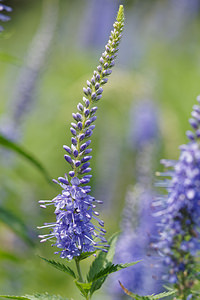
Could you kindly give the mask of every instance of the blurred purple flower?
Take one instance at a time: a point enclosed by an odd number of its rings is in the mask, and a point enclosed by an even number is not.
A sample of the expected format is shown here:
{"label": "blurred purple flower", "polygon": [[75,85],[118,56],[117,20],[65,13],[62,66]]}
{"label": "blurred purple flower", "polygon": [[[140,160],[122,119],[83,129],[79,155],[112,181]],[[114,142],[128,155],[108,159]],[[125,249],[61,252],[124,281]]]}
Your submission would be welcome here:
{"label": "blurred purple flower", "polygon": [[[81,24],[80,33],[80,37],[78,40],[82,42],[83,46],[87,47],[97,47],[102,45],[102,43],[105,43],[107,37],[107,33],[112,24],[111,21],[113,19],[114,15],[114,11],[116,11],[119,1],[95,0],[87,0],[86,3],[85,15],[84,17],[83,24]],[[103,19],[102,17],[103,14]]]}
{"label": "blurred purple flower", "polygon": [[44,1],[43,12],[40,25],[31,43],[24,65],[21,69],[14,90],[13,97],[9,104],[9,113],[4,115],[1,120],[0,125],[0,130],[5,136],[13,141],[17,141],[21,135],[21,124],[32,104],[34,99],[34,94],[38,80],[47,58],[47,55],[52,45],[53,38],[55,33],[57,23],[58,11],[58,4],[56,0]]}
{"label": "blurred purple flower", "polygon": [[145,144],[148,144],[154,141],[158,138],[159,133],[158,118],[158,111],[156,106],[153,101],[149,100],[145,100],[141,101],[138,101],[136,104],[134,103],[131,109],[130,117],[131,123],[130,125],[129,140],[130,145],[136,150],[137,149],[139,150],[145,146]]}
{"label": "blurred purple flower", "polygon": [[[128,189],[126,196],[124,209],[122,214],[121,229],[121,234],[117,244],[115,258],[115,263],[122,263],[140,260],[143,260],[136,265],[111,276],[112,285],[112,290],[108,287],[113,299],[123,299],[124,294],[118,283],[119,279],[127,289],[141,295],[145,295],[162,291],[160,278],[161,268],[158,262],[160,258],[155,256],[155,250],[149,246],[157,233],[155,219],[152,215],[153,211],[151,206],[154,196],[152,185],[153,159],[155,154],[156,144],[158,140],[158,124],[157,115],[153,109],[154,105],[149,101],[145,101],[135,106],[131,116],[132,127],[135,130],[131,132],[131,138],[135,141],[134,145],[136,149],[136,184]],[[152,128],[146,133],[146,128]],[[133,115],[136,119],[134,123]]]}
{"label": "blurred purple flower", "polygon": [[[200,192],[199,188],[200,180],[200,150],[199,146],[200,130],[200,105],[193,105],[192,117],[189,121],[194,130],[185,132],[189,139],[188,144],[180,146],[180,156],[178,161],[163,160],[162,163],[170,170],[167,172],[157,174],[165,177],[162,181],[158,181],[157,185],[166,189],[168,193],[167,197],[160,197],[154,204],[157,208],[157,215],[161,218],[158,222],[160,237],[154,246],[163,257],[163,262],[168,268],[168,275],[164,277],[167,281],[175,285],[181,295],[184,288],[184,296],[189,296],[192,287],[194,283],[195,275],[195,271],[194,267],[196,254],[200,249],[200,235],[199,231],[200,225]],[[200,96],[198,100],[200,103]]]}
{"label": "blurred purple flower", "polygon": [[[58,178],[59,181],[54,181],[62,187],[62,194],[60,194],[51,201],[40,201],[42,207],[46,208],[47,205],[55,205],[56,223],[46,224],[39,228],[52,228],[50,234],[40,236],[42,242],[56,237],[56,247],[63,249],[58,252],[62,258],[66,258],[70,260],[74,257],[78,256],[83,252],[91,252],[100,249],[106,252],[107,242],[104,236],[105,230],[100,228],[104,226],[104,222],[97,217],[100,214],[94,210],[98,201],[93,197],[89,195],[91,188],[84,185],[90,182],[91,175],[87,175],[91,172],[90,164],[92,148],[88,148],[91,142],[90,138],[95,127],[93,124],[97,117],[95,116],[97,109],[96,103],[101,99],[103,90],[102,86],[108,81],[108,77],[112,72],[111,68],[113,67],[118,50],[118,46],[121,39],[124,23],[123,6],[120,6],[116,22],[113,25],[114,29],[111,33],[108,43],[105,47],[105,51],[100,58],[100,64],[94,72],[90,81],[87,81],[87,87],[83,88],[84,97],[83,102],[77,105],[78,112],[72,114],[74,120],[71,124],[70,130],[72,134],[71,143],[71,147],[63,146],[67,153],[64,157],[69,164],[72,170],[67,173],[72,179],[68,181],[68,176]],[[100,226],[93,225],[91,221],[93,219],[97,220]],[[95,237],[99,241],[93,241]]]}

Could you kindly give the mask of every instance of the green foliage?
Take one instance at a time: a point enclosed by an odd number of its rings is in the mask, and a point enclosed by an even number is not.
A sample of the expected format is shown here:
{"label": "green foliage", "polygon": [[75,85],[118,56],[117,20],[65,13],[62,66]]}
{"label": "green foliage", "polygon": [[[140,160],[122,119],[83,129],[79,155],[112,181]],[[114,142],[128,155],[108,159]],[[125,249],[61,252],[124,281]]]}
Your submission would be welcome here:
{"label": "green foliage", "polygon": [[49,176],[47,171],[46,170],[38,160],[31,154],[25,150],[20,146],[16,143],[11,141],[1,134],[0,135],[0,145],[19,154],[24,158],[28,160],[30,162],[36,167],[49,183],[51,182],[50,176]]}
{"label": "green foliage", "polygon": [[0,295],[1,298],[13,299],[20,300],[29,300],[29,298],[25,296],[14,296],[4,295]]}
{"label": "green foliage", "polygon": [[126,289],[120,281],[119,283],[122,288],[124,292],[132,298],[136,300],[156,300],[164,298],[172,295],[176,293],[177,292],[173,290],[165,292],[155,295],[141,296],[133,293]]}
{"label": "green foliage", "polygon": [[57,262],[53,260],[49,260],[45,258],[41,257],[39,258],[43,259],[43,260],[48,263],[55,268],[61,271],[66,273],[71,276],[75,279],[77,279],[77,277],[73,270],[69,267],[59,262]]}
{"label": "green foliage", "polygon": [[44,294],[25,295],[26,296],[14,296],[0,295],[1,298],[13,299],[20,300],[69,300],[66,298],[64,298],[58,295],[49,295],[48,293],[44,293]]}
{"label": "green foliage", "polygon": [[96,259],[93,262],[88,273],[87,278],[88,282],[92,281],[92,278],[104,268],[110,263],[112,263],[113,257],[114,257],[115,249],[116,244],[119,233],[116,233],[112,235],[108,242],[108,243],[110,246],[110,247],[107,253],[103,252],[100,252]]}
{"label": "green foliage", "polygon": [[96,253],[96,251],[92,251],[94,252],[86,252],[80,253],[82,254],[76,257],[76,258],[79,263],[80,261],[85,259]]}
{"label": "green foliage", "polygon": [[78,288],[83,296],[86,297],[87,300],[87,297],[91,289],[92,283],[83,283],[76,280],[75,279],[75,283]]}
{"label": "green foliage", "polygon": [[109,265],[97,273],[93,275],[95,276],[91,279],[91,282],[93,282],[106,276],[106,277],[110,274],[121,270],[134,265],[138,263],[139,262],[131,262],[133,263],[119,264],[115,265],[113,264]]}
{"label": "green foliage", "polygon": [[15,262],[22,262],[22,260],[16,255],[12,253],[10,253],[6,251],[4,251],[0,249],[0,260],[5,260]]}
{"label": "green foliage", "polygon": [[[93,280],[101,270],[102,270],[111,266],[112,265],[113,257],[114,259],[115,248],[117,240],[119,234],[117,233],[116,233],[109,239],[108,243],[110,246],[110,247],[107,253],[103,252],[100,252],[96,259],[94,261],[91,266],[88,274],[87,277],[88,282],[94,281]],[[105,276],[93,282],[92,286],[90,291],[91,295],[97,290],[100,289],[105,280],[106,280],[107,276],[105,274]]]}
{"label": "green foliage", "polygon": [[29,230],[28,229],[21,219],[16,216],[12,213],[4,208],[0,207],[0,221],[1,221],[11,228],[14,232],[28,244],[31,246],[34,246],[34,243],[29,234]]}
{"label": "green foliage", "polygon": [[112,236],[108,242],[110,246],[110,247],[107,253],[103,252],[100,252],[99,254],[93,262],[91,266],[87,275],[87,282],[85,283],[80,282],[76,280],[75,283],[81,292],[82,295],[87,298],[88,294],[92,295],[96,290],[100,289],[102,285],[106,279],[108,275],[114,272],[116,272],[125,268],[132,266],[138,262],[134,262],[125,264],[118,264],[116,265],[112,264],[113,259],[115,251],[115,247],[117,240],[118,236],[118,232]]}

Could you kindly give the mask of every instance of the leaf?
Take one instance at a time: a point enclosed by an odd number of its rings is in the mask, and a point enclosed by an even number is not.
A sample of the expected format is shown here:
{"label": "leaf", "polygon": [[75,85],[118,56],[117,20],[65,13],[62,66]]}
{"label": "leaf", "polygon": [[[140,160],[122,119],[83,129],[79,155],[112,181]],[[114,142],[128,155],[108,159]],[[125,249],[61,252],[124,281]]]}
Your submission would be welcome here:
{"label": "leaf", "polygon": [[28,229],[21,219],[19,218],[9,211],[2,207],[0,207],[0,220],[10,227],[13,231],[27,243],[31,246],[34,246],[34,242],[31,238],[29,234],[29,230]]}
{"label": "leaf", "polygon": [[6,251],[4,251],[0,249],[0,260],[7,260],[16,262],[20,262],[21,260],[21,258],[13,254]]}
{"label": "leaf", "polygon": [[92,281],[92,277],[93,279],[95,275],[100,272],[102,268],[108,266],[109,261],[111,264],[114,256],[115,248],[115,247],[119,233],[114,233],[116,234],[112,235],[108,242],[108,243],[110,246],[108,253],[103,252],[101,251],[92,264],[87,275],[87,278],[88,282]]}
{"label": "leaf", "polygon": [[96,251],[92,251],[94,252],[84,252],[80,254],[80,255],[76,257],[76,258],[79,263],[82,259],[83,260],[96,253]]}
{"label": "leaf", "polygon": [[92,284],[93,283],[82,283],[76,280],[75,279],[75,283],[78,288],[84,297],[88,297],[87,296],[91,288]]}
{"label": "leaf", "polygon": [[43,175],[50,184],[52,182],[50,176],[49,176],[47,171],[46,170],[42,165],[37,159],[33,157],[34,156],[23,149],[23,148],[16,143],[11,141],[1,134],[0,135],[0,145],[13,151],[19,154],[25,158],[35,166]]}
{"label": "leaf", "polygon": [[156,295],[152,295],[148,296],[149,298],[149,300],[154,300],[164,298],[172,295],[176,293],[176,291],[172,291],[168,292],[164,292]]}
{"label": "leaf", "polygon": [[[88,273],[87,278],[88,282],[91,282],[94,277],[103,269],[110,267],[111,267],[115,251],[115,247],[119,233],[115,233],[109,240],[108,243],[110,246],[110,247],[107,253],[103,252],[100,252],[96,259],[93,262]],[[91,295],[102,286],[107,277],[107,275],[104,275],[104,276],[98,279],[92,283],[92,286],[90,292]]]}
{"label": "leaf", "polygon": [[38,294],[30,295],[25,295],[25,297],[26,297],[30,300],[68,300],[68,298],[65,298],[59,295],[50,295],[47,293],[42,294],[36,293]]}
{"label": "leaf", "polygon": [[49,260],[45,258],[38,256],[42,259],[48,263],[55,268],[61,271],[66,273],[71,276],[75,279],[77,279],[77,277],[74,272],[71,268],[59,262],[57,262],[53,260]]}
{"label": "leaf", "polygon": [[24,296],[16,296],[4,295],[0,295],[1,298],[13,299],[22,300],[28,300],[30,299]]}
{"label": "leaf", "polygon": [[119,264],[113,265],[115,264],[109,265],[105,268],[103,269],[98,273],[97,273],[91,281],[94,281],[110,274],[121,270],[134,265],[138,263],[139,261],[130,263],[123,264]]}
{"label": "leaf", "polygon": [[171,291],[165,292],[155,295],[142,296],[135,294],[131,292],[123,286],[123,285],[119,280],[119,283],[124,292],[132,298],[134,298],[136,300],[154,300],[159,299],[170,296],[171,295],[176,293],[177,292],[173,290]]}
{"label": "leaf", "polygon": [[14,296],[4,295],[0,295],[1,298],[13,299],[20,300],[69,300],[66,298],[64,298],[58,295],[49,295],[48,293],[44,293],[45,294],[24,295],[26,296]]}

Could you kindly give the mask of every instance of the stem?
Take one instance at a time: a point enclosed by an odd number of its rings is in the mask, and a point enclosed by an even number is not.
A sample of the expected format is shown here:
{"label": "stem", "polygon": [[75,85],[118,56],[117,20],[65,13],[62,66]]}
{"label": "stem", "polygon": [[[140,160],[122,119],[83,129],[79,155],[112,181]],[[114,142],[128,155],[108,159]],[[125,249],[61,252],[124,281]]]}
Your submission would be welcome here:
{"label": "stem", "polygon": [[[84,282],[81,271],[80,264],[79,260],[76,258],[75,257],[75,261],[78,274],[79,278],[79,282],[83,282],[82,283]],[[90,300],[91,299],[89,294],[85,296],[85,298],[86,300]]]}
{"label": "stem", "polygon": [[78,274],[79,277],[79,281],[83,283],[84,282],[81,271],[80,267],[80,263],[78,259],[76,258],[75,257],[75,261]]}

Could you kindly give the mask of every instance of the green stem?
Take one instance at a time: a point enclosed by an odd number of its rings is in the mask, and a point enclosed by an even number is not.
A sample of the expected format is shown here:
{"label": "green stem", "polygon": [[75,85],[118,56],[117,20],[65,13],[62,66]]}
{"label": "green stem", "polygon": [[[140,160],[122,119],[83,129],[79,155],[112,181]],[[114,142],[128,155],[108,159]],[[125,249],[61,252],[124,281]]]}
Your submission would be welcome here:
{"label": "green stem", "polygon": [[[79,278],[79,282],[83,282],[82,283],[84,282],[83,277],[81,272],[80,263],[78,259],[76,258],[75,257],[75,261],[78,274]],[[91,299],[89,294],[85,296],[85,298],[86,300],[90,300]]]}
{"label": "green stem", "polygon": [[80,263],[78,259],[76,258],[75,257],[75,261],[78,274],[79,277],[79,281],[83,283],[84,282],[81,271],[80,267]]}

